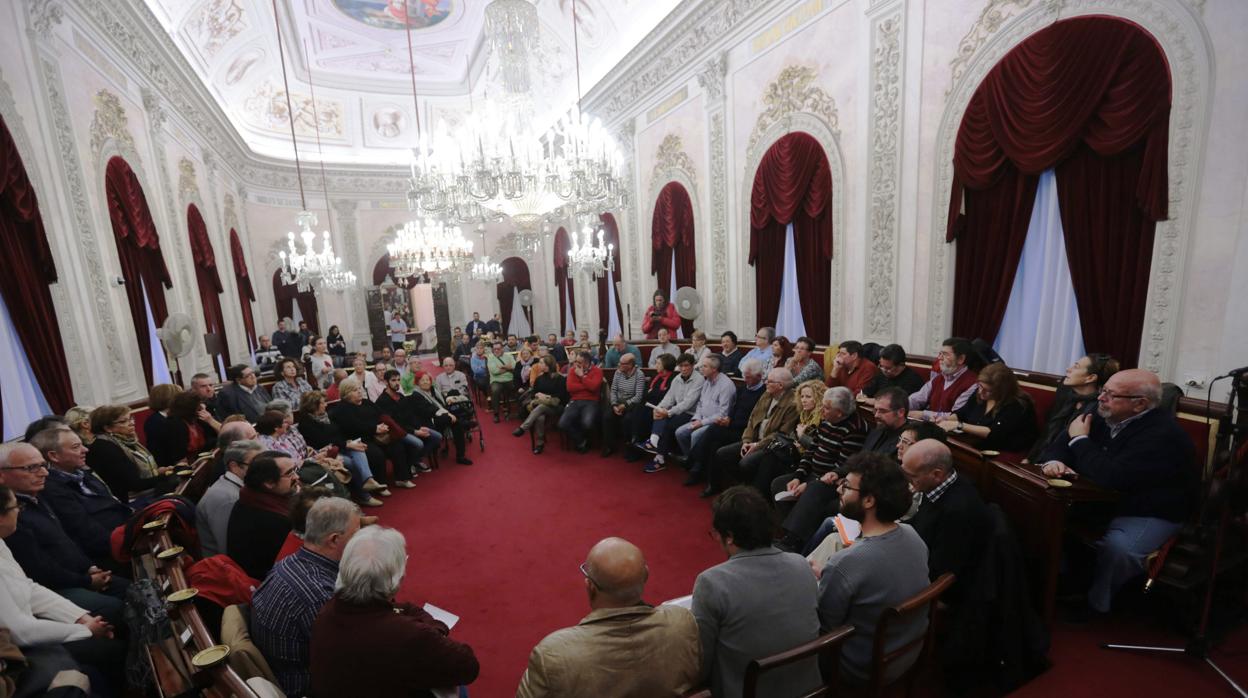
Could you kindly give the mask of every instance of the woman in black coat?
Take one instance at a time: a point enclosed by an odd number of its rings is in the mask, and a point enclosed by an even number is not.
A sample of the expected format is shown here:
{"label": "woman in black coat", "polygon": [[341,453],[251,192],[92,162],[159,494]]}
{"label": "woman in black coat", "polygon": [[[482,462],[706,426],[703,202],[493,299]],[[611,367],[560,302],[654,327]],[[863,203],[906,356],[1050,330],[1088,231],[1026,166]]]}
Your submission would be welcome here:
{"label": "woman in black coat", "polygon": [[336,447],[345,464],[352,474],[352,480],[348,486],[354,495],[363,500],[368,498],[368,493],[377,492],[386,497],[389,493],[386,488],[375,480],[373,473],[384,471],[386,455],[381,447],[367,442],[347,439],[341,430],[328,416],[327,403],[323,392],[315,390],[302,396],[296,418],[296,422],[299,432],[310,447],[319,450],[331,445]]}
{"label": "woman in black coat", "polygon": [[129,501],[140,494],[164,494],[174,490],[179,482],[172,466],[159,466],[151,453],[137,439],[134,420],[130,408],[124,405],[104,405],[93,410],[90,418],[92,431],[96,436],[87,453],[87,464],[100,477],[119,500]]}
{"label": "woman in black coat", "polygon": [[411,489],[412,465],[419,462],[421,449],[404,439],[402,435],[392,433],[382,419],[382,415],[375,406],[365,400],[364,389],[357,379],[347,378],[339,384],[340,401],[327,411],[330,421],[337,426],[345,439],[357,439],[366,444],[373,444],[381,449],[394,466],[395,486]]}

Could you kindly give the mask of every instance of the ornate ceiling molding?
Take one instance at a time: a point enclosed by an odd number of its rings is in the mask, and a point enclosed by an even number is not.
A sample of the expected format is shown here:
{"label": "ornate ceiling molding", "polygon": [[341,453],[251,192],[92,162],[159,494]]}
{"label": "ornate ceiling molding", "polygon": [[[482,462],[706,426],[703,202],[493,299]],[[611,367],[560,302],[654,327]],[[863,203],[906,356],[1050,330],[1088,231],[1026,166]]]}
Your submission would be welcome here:
{"label": "ornate ceiling molding", "polygon": [[30,27],[38,38],[47,38],[56,26],[60,24],[64,17],[64,11],[61,3],[54,0],[50,0],[46,2],[38,2],[30,3]]}
{"label": "ornate ceiling molding", "polygon": [[724,100],[725,94],[727,67],[727,51],[721,51],[718,55],[706,61],[704,68],[698,74],[697,79],[699,84],[706,93],[708,100],[717,101]]}
{"label": "ornate ceiling molding", "polygon": [[778,124],[784,125],[786,130],[791,130],[792,118],[795,114],[808,113],[821,118],[833,134],[839,135],[839,124],[836,106],[832,97],[816,84],[817,72],[808,66],[792,65],[784,68],[775,80],[768,85],[763,95],[763,103],[767,106],[758,118],[747,143],[747,150],[755,150],[764,134]]}

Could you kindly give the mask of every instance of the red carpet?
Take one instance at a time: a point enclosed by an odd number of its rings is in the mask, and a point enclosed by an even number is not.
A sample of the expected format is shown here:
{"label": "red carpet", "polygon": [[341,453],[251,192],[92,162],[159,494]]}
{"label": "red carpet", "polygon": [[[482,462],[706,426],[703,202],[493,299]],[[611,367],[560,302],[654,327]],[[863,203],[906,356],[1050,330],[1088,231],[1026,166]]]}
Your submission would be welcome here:
{"label": "red carpet", "polygon": [[[440,470],[418,477],[415,490],[396,492],[378,512],[383,524],[401,530],[407,537],[410,560],[400,599],[437,605],[462,617],[452,636],[473,646],[482,667],[481,677],[469,688],[475,698],[500,698],[513,695],[532,647],[552,630],[577,623],[589,610],[579,569],[589,547],[605,536],[618,535],[638,544],[646,555],[651,573],[645,598],[652,604],[689,593],[698,572],[723,560],[722,552],[706,533],[710,526],[709,503],[697,497],[697,489],[679,486],[686,472],[678,468],[650,476],[618,456],[602,460],[595,451],[583,456],[562,450],[558,434],[550,435],[544,455],[531,455],[528,437],[511,437],[516,422],[493,425],[484,409],[478,411],[485,421],[486,452],[470,443],[473,466],[458,466],[446,457]],[[1144,695],[1233,696],[1207,665],[1178,655],[1148,655],[1100,650],[1101,641],[1171,645],[1181,641],[1141,622],[1117,621],[1086,626],[1056,625],[1050,657],[1055,666],[1015,694],[1021,696],[1140,696]],[[1242,627],[1217,652],[1216,661],[1243,685],[1248,686],[1248,629]]]}

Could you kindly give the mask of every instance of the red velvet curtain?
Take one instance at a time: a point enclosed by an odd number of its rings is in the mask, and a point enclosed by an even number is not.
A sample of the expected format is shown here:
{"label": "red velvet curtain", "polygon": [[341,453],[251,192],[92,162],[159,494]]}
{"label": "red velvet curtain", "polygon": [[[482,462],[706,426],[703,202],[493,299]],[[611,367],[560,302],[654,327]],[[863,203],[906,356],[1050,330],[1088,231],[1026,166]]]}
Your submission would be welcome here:
{"label": "red velvet curtain", "polygon": [[827,343],[830,337],[831,263],[833,249],[832,186],[830,167],[824,151],[815,138],[803,132],[794,132],[781,137],[764,155],[755,176],[751,198],[751,231],[749,261],[756,269],[756,311],[760,325],[774,325],[779,309],[786,231],[789,223],[793,223],[797,279],[804,323],[808,335],[818,343]]}
{"label": "red velvet curtain", "polygon": [[249,274],[241,242],[236,230],[230,229],[230,246],[231,256],[234,268],[235,278],[239,293],[239,299],[249,349],[253,349],[258,346],[252,306],[255,299],[254,289],[250,281]]}
{"label": "red velvet curtain", "polygon": [[[665,293],[670,300],[676,289],[671,288],[672,276],[672,265],[675,264],[676,287],[696,286],[696,243],[692,202],[686,189],[679,183],[673,181],[665,185],[658,195],[652,220],[652,273],[657,276],[657,287]],[[681,320],[684,337],[690,336],[694,328],[692,320]]]}
{"label": "red velvet curtain", "polygon": [[[275,271],[272,280],[277,310],[279,319],[292,317],[294,305],[297,302],[303,320],[307,322],[311,332],[319,335],[318,305],[314,291],[300,292],[295,284],[287,285],[283,284],[280,277],[281,273],[280,269]],[[298,328],[287,328],[293,331]]]}
{"label": "red velvet curtain", "polygon": [[206,229],[206,225],[198,209],[194,204],[189,204],[187,213],[191,252],[196,272],[197,283],[205,320],[205,332],[219,334],[225,363],[230,363],[230,356],[220,298],[223,288],[215,261],[215,255]]}
{"label": "red velvet curtain", "polygon": [[387,277],[391,274],[392,270],[389,260],[389,256],[386,252],[378,261],[374,266],[373,275],[373,286],[379,286],[385,283]]}
{"label": "red velvet curtain", "polygon": [[147,336],[147,320],[143,291],[145,287],[147,304],[151,307],[154,324],[159,328],[169,315],[162,286],[172,288],[172,282],[160,248],[159,237],[141,186],[136,176],[126,161],[120,157],[114,157],[107,163],[105,182],[109,213],[114,232],[123,279],[145,377],[149,386],[153,384],[153,365],[150,343]]}
{"label": "red velvet curtain", "polygon": [[[497,284],[496,289],[500,307],[501,322],[505,333],[509,332],[515,291],[531,290],[530,273],[526,263],[520,257],[509,257],[501,261],[503,281]],[[532,307],[524,308],[524,313],[531,331],[533,327],[533,320]]]}
{"label": "red velvet curtain", "polygon": [[561,335],[569,329],[566,325],[567,312],[569,302],[571,305],[571,314],[575,325],[576,315],[574,280],[568,274],[568,252],[571,246],[569,234],[564,227],[560,227],[556,232],[554,239],[553,259],[555,282],[559,296],[559,322]]}
{"label": "red velvet curtain", "polygon": [[598,289],[598,314],[600,326],[600,331],[607,331],[609,326],[609,316],[608,312],[609,298],[608,282],[616,284],[615,303],[622,330],[626,336],[631,332],[623,311],[622,300],[618,291],[622,275],[620,259],[620,248],[618,223],[612,213],[600,213],[600,219],[604,228],[604,240],[606,244],[614,245],[612,256],[614,263],[614,271],[610,276],[610,282],[607,275],[600,276],[597,281]]}
{"label": "red velvet curtain", "polygon": [[[1154,39],[1135,25],[1116,18],[1092,17],[1062,21],[1034,34],[1004,57],[984,80],[969,103],[957,136],[947,239],[959,238],[954,305],[954,334],[992,339],[998,332],[1017,267],[1035,191],[1035,177],[1055,167],[1067,250],[1087,350],[1114,354],[1127,366],[1134,366],[1138,357],[1155,222],[1167,218],[1167,161],[1171,84],[1165,57]],[[1087,259],[1091,249],[1104,250],[1110,259]],[[1002,235],[1021,239],[1003,242],[990,239]]]}
{"label": "red velvet curtain", "polygon": [[[0,266],[5,270],[0,276],[0,293],[39,386],[53,411],[60,415],[73,406],[72,386],[66,364],[61,334],[49,288],[59,278],[47,239],[36,196],[20,155],[5,122],[0,118]],[[4,427],[0,410],[0,431]]]}

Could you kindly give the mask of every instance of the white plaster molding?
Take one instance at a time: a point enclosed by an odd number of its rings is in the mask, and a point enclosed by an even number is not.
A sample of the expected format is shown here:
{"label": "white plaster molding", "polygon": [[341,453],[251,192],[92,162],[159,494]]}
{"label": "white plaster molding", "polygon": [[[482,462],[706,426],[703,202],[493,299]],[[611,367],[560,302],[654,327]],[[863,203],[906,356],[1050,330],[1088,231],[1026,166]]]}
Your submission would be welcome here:
{"label": "white plaster molding", "polygon": [[[775,100],[773,106],[759,116],[753,129],[746,154],[741,183],[740,228],[743,232],[739,240],[740,259],[748,260],[751,228],[749,206],[754,178],[763,156],[778,139],[791,132],[805,132],[817,140],[828,160],[832,182],[833,250],[830,277],[830,333],[833,338],[843,329],[842,321],[843,315],[844,239],[847,233],[844,223],[844,200],[847,192],[844,161],[839,142],[838,120],[835,102],[819,88],[808,85],[815,76],[811,69],[798,66],[787,66],[765,90],[768,95],[790,95]],[[738,302],[742,319],[741,328],[758,328],[756,308],[756,273],[752,265],[742,264],[742,280],[738,288]],[[793,83],[800,78],[803,87],[799,91],[776,84],[781,82]],[[814,113],[800,110],[805,105],[815,106],[820,110]],[[816,89],[821,95],[809,95]]]}
{"label": "white plaster molding", "polygon": [[705,92],[707,102],[723,102],[725,95],[727,68],[727,51],[722,51],[714,57],[706,61],[703,70],[699,72],[697,78],[699,84]]}
{"label": "white plaster molding", "polygon": [[903,2],[893,4],[871,19],[871,117],[868,123],[869,160],[868,213],[867,273],[865,301],[866,339],[884,343],[892,342],[896,335],[895,315],[897,279],[896,275],[901,207],[899,192],[901,181],[902,96],[904,89],[902,52],[903,48],[905,6]]}
{"label": "white plaster molding", "polygon": [[37,39],[48,39],[55,27],[60,25],[64,17],[64,11],[61,3],[54,0],[28,0],[29,28]]}
{"label": "white plaster molding", "polygon": [[[667,134],[656,150],[647,201],[646,217],[641,220],[652,222],[659,193],[669,182],[677,182],[685,189],[690,199],[695,233],[695,259],[704,255],[705,240],[709,237],[704,229],[695,167],[693,161],[683,149],[682,139],[677,134]],[[652,280],[656,289],[660,281],[652,275],[654,250],[652,235],[638,235],[638,244],[647,254],[642,254],[647,274]],[[703,268],[699,270],[704,276],[707,270]],[[703,239],[701,243],[696,242],[699,237]],[[703,324],[698,324],[699,329],[703,329]],[[704,323],[706,318],[699,318]],[[673,288],[671,294],[678,290]],[[706,289],[700,289],[704,294]]]}
{"label": "white plaster molding", "polygon": [[372,338],[369,329],[366,296],[364,289],[370,280],[365,274],[371,274],[371,267],[366,269],[361,258],[357,219],[358,202],[347,199],[338,199],[329,203],[338,222],[338,228],[341,239],[339,243],[345,268],[357,274],[357,285],[342,292],[345,296],[344,300],[348,310],[348,320],[351,326],[352,346],[359,346],[360,340],[368,341]]}
{"label": "white plaster molding", "polygon": [[722,332],[729,329],[728,312],[728,258],[729,246],[727,229],[728,193],[729,186],[726,163],[727,145],[725,133],[725,119],[727,92],[727,51],[723,51],[707,61],[697,78],[706,94],[704,105],[707,116],[707,143],[709,162],[712,273],[709,293],[704,294],[704,308],[708,302],[712,308],[712,322],[716,332]]}
{"label": "white plaster molding", "polygon": [[[1059,5],[1043,2],[995,23],[996,31],[979,40],[970,58],[953,62],[953,82],[937,135],[930,242],[931,260],[926,331],[929,347],[936,347],[951,327],[954,246],[944,242],[952,174],[952,159],[957,130],[969,101],[987,73],[1017,44],[1059,18],[1093,15],[1121,17],[1140,26],[1157,41],[1165,53],[1172,79],[1172,103],[1169,145],[1169,220],[1157,223],[1139,365],[1169,379],[1174,368],[1185,263],[1199,194],[1201,162],[1208,125],[1213,56],[1211,44],[1195,7],[1163,0],[1065,0]],[[1003,4],[1004,0],[992,0],[990,7]]]}

